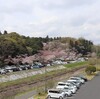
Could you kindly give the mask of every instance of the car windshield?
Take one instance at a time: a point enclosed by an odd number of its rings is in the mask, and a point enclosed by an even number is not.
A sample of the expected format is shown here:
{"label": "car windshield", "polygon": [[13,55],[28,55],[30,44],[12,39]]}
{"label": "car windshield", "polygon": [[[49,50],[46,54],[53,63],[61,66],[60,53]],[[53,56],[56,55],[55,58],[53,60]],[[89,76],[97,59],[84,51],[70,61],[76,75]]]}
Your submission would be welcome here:
{"label": "car windshield", "polygon": [[72,86],[75,84],[71,83],[68,85]]}
{"label": "car windshield", "polygon": [[63,89],[64,91],[68,91],[70,89]]}
{"label": "car windshield", "polygon": [[64,90],[69,90],[69,88],[65,87]]}
{"label": "car windshield", "polygon": [[59,94],[63,92],[60,90],[49,90],[49,93],[59,93]]}
{"label": "car windshield", "polygon": [[73,79],[78,80],[78,78],[70,78]]}
{"label": "car windshield", "polygon": [[69,87],[69,90],[71,90],[73,89]]}
{"label": "car windshield", "polygon": [[76,85],[78,83],[74,82],[70,82],[71,84]]}
{"label": "car windshield", "polygon": [[57,85],[63,86],[67,85],[65,84],[59,84]]}

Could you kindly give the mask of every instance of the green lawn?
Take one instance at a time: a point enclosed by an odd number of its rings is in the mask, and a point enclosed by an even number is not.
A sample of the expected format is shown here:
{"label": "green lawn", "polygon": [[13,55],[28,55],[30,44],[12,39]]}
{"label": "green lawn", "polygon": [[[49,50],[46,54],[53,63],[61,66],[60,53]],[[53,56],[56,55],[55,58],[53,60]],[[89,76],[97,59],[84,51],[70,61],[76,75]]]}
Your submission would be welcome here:
{"label": "green lawn", "polygon": [[65,67],[70,68],[80,67],[88,64],[88,62],[86,61],[82,62],[78,62],[69,64],[64,65]]}

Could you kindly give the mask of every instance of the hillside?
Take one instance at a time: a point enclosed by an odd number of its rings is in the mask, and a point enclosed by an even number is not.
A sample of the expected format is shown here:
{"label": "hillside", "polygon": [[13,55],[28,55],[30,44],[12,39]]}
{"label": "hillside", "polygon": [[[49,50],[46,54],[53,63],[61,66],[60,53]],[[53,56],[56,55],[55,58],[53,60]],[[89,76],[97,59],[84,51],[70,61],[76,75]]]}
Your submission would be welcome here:
{"label": "hillside", "polygon": [[34,61],[40,60],[41,61],[51,61],[52,59],[59,58],[66,59],[64,58],[74,59],[80,56],[80,55],[83,56],[96,51],[94,50],[97,49],[97,45],[96,48],[92,41],[90,41],[83,38],[75,39],[76,38],[64,37],[57,37],[51,38],[48,36],[44,38],[40,37],[28,37],[22,36],[15,32],[9,33],[8,34],[7,31],[2,34],[1,32],[0,35],[0,66],[4,66],[4,65],[9,63],[11,64],[15,64],[30,63],[30,64]]}

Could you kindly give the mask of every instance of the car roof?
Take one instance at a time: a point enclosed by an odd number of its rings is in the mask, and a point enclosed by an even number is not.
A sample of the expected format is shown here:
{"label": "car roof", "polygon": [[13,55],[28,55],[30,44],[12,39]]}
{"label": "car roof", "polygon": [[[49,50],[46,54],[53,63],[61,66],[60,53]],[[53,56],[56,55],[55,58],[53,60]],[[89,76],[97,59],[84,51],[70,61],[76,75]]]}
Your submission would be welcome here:
{"label": "car roof", "polygon": [[58,82],[58,84],[67,84],[64,82]]}
{"label": "car roof", "polygon": [[70,81],[75,81],[77,80],[71,79],[67,80]]}

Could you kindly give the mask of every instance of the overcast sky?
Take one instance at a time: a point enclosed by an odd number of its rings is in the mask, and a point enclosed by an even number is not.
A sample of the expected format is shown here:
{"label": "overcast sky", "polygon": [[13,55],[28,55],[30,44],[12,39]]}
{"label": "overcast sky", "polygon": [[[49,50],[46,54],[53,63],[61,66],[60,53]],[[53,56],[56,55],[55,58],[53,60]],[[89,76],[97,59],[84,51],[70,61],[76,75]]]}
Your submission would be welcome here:
{"label": "overcast sky", "polygon": [[14,31],[26,36],[41,36],[43,37],[47,35],[54,37],[55,36],[62,36],[79,37],[84,37],[87,39],[94,41],[94,43],[99,44],[100,44],[100,40],[99,42],[100,36],[100,0],[0,0],[0,30],[2,31],[6,30],[9,32],[10,32]]}

